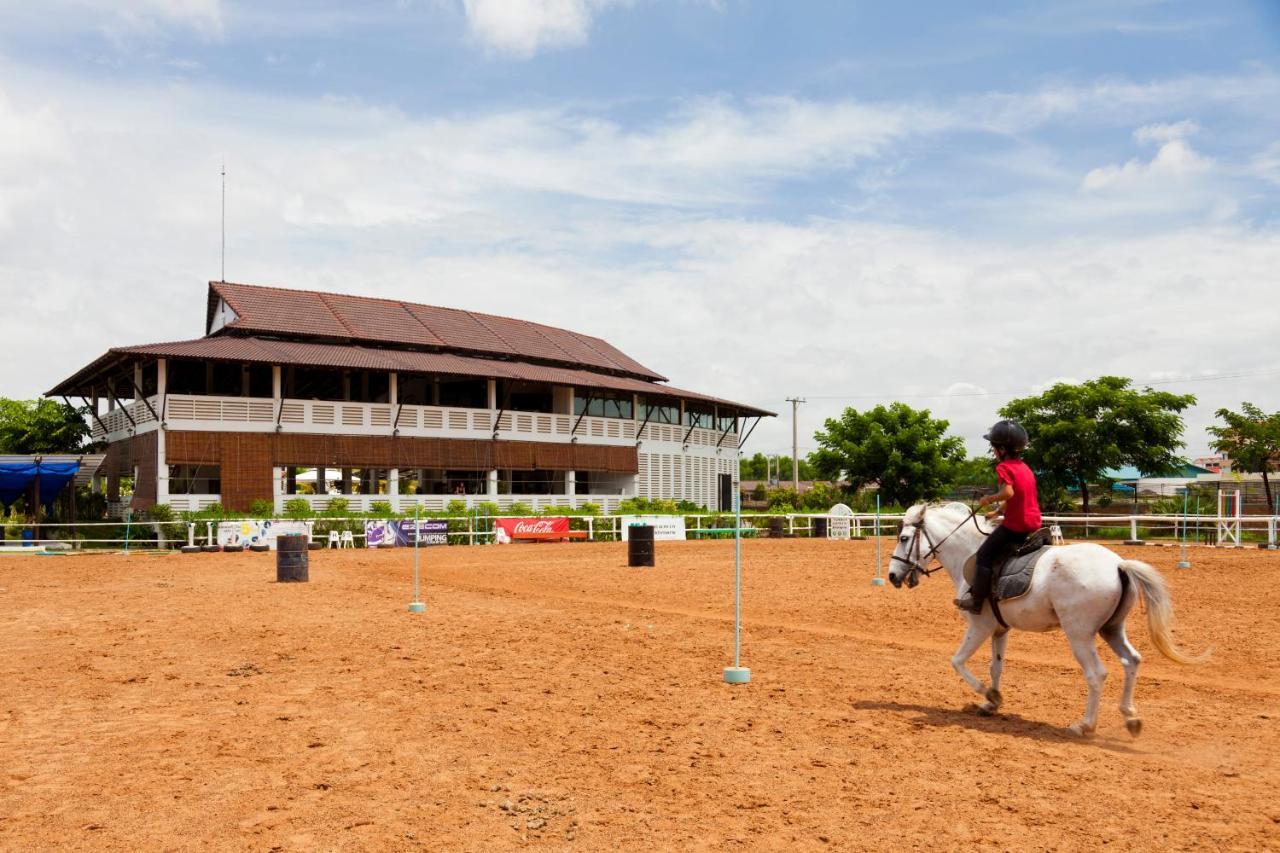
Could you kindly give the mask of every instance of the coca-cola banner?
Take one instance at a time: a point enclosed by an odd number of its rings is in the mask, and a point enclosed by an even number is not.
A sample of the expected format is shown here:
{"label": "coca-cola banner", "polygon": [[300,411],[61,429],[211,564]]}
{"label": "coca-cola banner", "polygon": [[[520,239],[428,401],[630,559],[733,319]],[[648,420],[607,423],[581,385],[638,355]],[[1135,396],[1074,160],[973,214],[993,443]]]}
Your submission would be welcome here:
{"label": "coca-cola banner", "polygon": [[494,520],[494,531],[495,543],[504,544],[523,538],[528,539],[553,538],[569,534],[569,517],[538,517],[536,518],[500,518]]}

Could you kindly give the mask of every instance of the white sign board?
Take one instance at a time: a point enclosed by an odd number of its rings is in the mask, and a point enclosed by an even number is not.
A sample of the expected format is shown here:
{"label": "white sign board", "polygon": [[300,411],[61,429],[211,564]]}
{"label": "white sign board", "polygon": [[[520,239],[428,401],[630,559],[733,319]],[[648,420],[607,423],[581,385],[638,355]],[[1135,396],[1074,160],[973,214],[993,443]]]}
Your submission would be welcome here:
{"label": "white sign board", "polygon": [[300,534],[305,536],[309,534],[309,524],[304,521],[282,520],[246,520],[242,521],[222,521],[217,524],[217,545],[241,545],[247,548],[252,545],[264,544],[269,545],[272,550],[276,549],[276,537],[280,535]]}
{"label": "white sign board", "polygon": [[684,516],[648,515],[640,516],[621,516],[621,535],[622,541],[629,541],[628,529],[631,524],[650,525],[654,527],[654,540],[673,540],[682,541],[686,539],[686,531]]}

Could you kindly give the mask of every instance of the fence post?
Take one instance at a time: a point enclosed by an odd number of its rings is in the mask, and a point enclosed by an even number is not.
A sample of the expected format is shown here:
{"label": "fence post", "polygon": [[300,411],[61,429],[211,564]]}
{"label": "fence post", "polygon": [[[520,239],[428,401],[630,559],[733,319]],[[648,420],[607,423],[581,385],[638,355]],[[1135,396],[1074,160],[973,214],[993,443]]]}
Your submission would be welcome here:
{"label": "fence post", "polygon": [[591,516],[587,516],[586,518],[588,526],[588,541],[594,541],[594,532],[593,519]]}

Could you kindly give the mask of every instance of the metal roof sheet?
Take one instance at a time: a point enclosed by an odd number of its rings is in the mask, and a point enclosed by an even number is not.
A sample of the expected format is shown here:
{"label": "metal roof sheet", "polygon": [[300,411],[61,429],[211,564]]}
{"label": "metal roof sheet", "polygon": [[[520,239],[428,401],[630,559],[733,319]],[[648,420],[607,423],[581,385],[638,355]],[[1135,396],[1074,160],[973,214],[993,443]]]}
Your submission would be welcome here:
{"label": "metal roof sheet", "polygon": [[514,355],[594,369],[619,371],[661,381],[663,377],[601,340],[554,327],[511,318],[394,300],[224,282],[209,282],[208,330],[219,297],[237,314],[223,329],[239,333],[285,335],[462,350],[476,353]]}

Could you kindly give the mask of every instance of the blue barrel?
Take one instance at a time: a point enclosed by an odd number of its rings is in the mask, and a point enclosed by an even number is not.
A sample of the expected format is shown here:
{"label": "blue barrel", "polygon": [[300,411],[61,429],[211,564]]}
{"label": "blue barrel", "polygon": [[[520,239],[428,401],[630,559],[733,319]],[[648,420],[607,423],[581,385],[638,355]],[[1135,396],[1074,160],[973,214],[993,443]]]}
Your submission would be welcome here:
{"label": "blue barrel", "polygon": [[277,536],[277,582],[307,582],[309,566],[308,537],[300,534]]}

